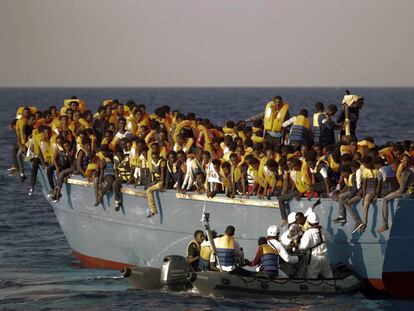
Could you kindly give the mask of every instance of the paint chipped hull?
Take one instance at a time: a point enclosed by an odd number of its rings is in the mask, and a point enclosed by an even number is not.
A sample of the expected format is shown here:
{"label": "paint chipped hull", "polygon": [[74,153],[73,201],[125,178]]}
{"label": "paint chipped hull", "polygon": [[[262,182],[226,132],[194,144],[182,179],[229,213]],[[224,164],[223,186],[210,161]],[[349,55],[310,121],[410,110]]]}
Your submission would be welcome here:
{"label": "paint chipped hull", "polygon": [[[173,254],[182,255],[195,230],[202,228],[200,220],[204,209],[211,214],[211,227],[221,233],[228,224],[236,225],[236,237],[249,257],[255,253],[258,237],[265,235],[267,227],[272,224],[279,224],[281,220],[277,202],[273,201],[252,199],[229,199],[222,196],[206,200],[205,196],[192,194],[178,194],[174,190],[156,194],[159,214],[151,219],[146,219],[148,203],[145,190],[128,186],[123,188],[123,207],[118,213],[114,209],[114,203],[112,195],[105,197],[104,204],[97,207],[93,205],[95,201],[92,185],[77,177],[73,177],[63,186],[61,199],[56,203],[50,202],[65,236],[76,257],[86,266],[117,269],[124,266],[147,266],[160,267],[164,256]],[[337,203],[327,199],[322,199],[322,204],[316,208],[322,224],[333,236],[335,241],[329,247],[329,256],[331,263],[343,262],[349,264],[362,278],[370,280],[371,285],[380,290],[388,289],[392,294],[411,298],[414,294],[404,289],[409,289],[414,277],[414,249],[406,246],[414,244],[414,227],[412,221],[414,214],[414,200],[403,199],[391,204],[390,212],[395,216],[390,231],[377,235],[376,230],[380,225],[381,199],[370,208],[370,222],[364,234],[352,233],[354,224],[351,218],[346,225],[333,224],[331,220],[337,217],[338,211]],[[291,211],[305,211],[315,201],[304,199],[290,203]],[[39,177],[45,196],[49,191],[45,172],[41,171]],[[360,205],[355,208],[361,214],[362,207]]]}

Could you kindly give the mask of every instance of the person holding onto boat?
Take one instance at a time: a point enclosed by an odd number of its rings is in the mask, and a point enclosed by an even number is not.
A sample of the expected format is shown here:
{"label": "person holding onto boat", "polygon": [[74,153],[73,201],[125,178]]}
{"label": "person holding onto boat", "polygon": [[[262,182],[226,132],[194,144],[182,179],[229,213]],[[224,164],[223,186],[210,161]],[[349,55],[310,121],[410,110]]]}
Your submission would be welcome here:
{"label": "person holding onto boat", "polygon": [[309,174],[305,164],[297,158],[291,158],[291,168],[289,175],[289,181],[287,180],[284,181],[285,183],[290,182],[291,184],[291,192],[283,194],[278,197],[279,205],[282,221],[282,226],[288,224],[287,214],[285,205],[287,201],[289,201],[294,198],[299,198],[303,196],[306,192],[310,192],[311,188],[311,182]]}
{"label": "person holding onto boat", "polygon": [[345,186],[338,195],[337,197],[339,208],[339,217],[333,220],[334,223],[345,224],[347,221],[347,213],[354,219],[355,225],[353,231],[354,232],[361,228],[363,223],[359,216],[353,209],[353,205],[359,202],[362,198],[361,176],[360,163],[357,161],[352,161],[350,164],[342,167],[341,178],[343,179]]}
{"label": "person holding onto boat", "polygon": [[33,149],[35,156],[32,161],[31,180],[31,186],[28,195],[30,196],[34,193],[36,183],[39,166],[46,167],[51,163],[51,151],[50,147],[51,129],[49,126],[42,126],[38,127],[40,132],[36,134],[33,132],[32,138],[33,142]]}
{"label": "person holding onto boat", "polygon": [[316,279],[320,275],[324,278],[332,278],[332,270],[331,270],[327,252],[327,242],[331,242],[331,238],[330,234],[319,225],[319,217],[313,212],[308,214],[307,219],[308,224],[309,222],[309,227],[304,233],[300,241],[299,248],[301,250],[309,250],[309,257],[307,269],[307,279]]}
{"label": "person holding onto boat", "polygon": [[204,233],[203,231],[199,230],[198,230],[194,232],[194,240],[190,241],[190,242],[187,247],[186,254],[187,261],[191,270],[194,271],[198,271],[199,269],[200,256],[201,246],[205,238]]}

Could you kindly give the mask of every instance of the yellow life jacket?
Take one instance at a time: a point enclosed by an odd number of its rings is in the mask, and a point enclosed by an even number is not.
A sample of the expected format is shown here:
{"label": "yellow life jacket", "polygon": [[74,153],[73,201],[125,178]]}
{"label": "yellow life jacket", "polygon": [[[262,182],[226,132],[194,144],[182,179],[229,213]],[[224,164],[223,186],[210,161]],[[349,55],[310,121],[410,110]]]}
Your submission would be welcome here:
{"label": "yellow life jacket", "polygon": [[267,131],[277,132],[281,132],[282,130],[282,122],[283,124],[285,118],[288,111],[289,105],[285,102],[279,111],[276,111],[276,104],[272,101],[266,105],[264,116],[264,129]]}
{"label": "yellow life jacket", "polygon": [[314,113],[313,118],[313,125],[314,129],[315,127],[319,128],[319,117],[322,113],[323,115],[323,112],[316,112],[318,113]]}
{"label": "yellow life jacket", "polygon": [[206,244],[206,245],[201,246],[200,251],[200,257],[206,261],[210,261],[210,259],[212,251],[210,244]]}
{"label": "yellow life jacket", "polygon": [[34,136],[34,153],[37,154],[42,154],[43,158],[47,164],[51,164],[51,155],[50,140],[44,138],[43,133],[39,133]]}
{"label": "yellow life jacket", "polygon": [[[264,187],[265,182],[263,177],[264,175],[262,172],[263,168],[258,167],[260,168],[257,170],[255,169],[251,166],[249,166],[248,169],[248,180],[249,178],[249,177],[254,179],[254,182],[258,184],[259,186]],[[252,182],[253,180],[249,181]]]}
{"label": "yellow life jacket", "polygon": [[199,254],[200,252],[200,246],[195,240],[191,240],[188,244],[187,246],[186,253],[186,257],[190,256],[189,255],[189,252],[188,251],[191,244],[195,243],[198,249]]}
{"label": "yellow life jacket", "polygon": [[61,110],[65,107],[64,112],[66,112],[66,109],[70,107],[70,103],[73,102],[77,102],[79,105],[79,109],[82,113],[83,112],[86,110],[86,104],[84,100],[80,99],[64,99],[64,104]]}
{"label": "yellow life jacket", "polygon": [[253,139],[251,140],[255,143],[262,143],[264,142],[264,138],[262,136],[258,136],[255,134],[253,134],[251,139]]}
{"label": "yellow life jacket", "polygon": [[302,115],[297,115],[293,124],[293,126],[301,126],[309,130],[310,128],[310,122],[308,118]]}
{"label": "yellow life jacket", "polygon": [[241,168],[242,164],[243,163],[238,163],[238,164],[235,169],[232,164],[231,169],[231,171],[233,180],[235,183],[240,181],[242,174]]}
{"label": "yellow life jacket", "polygon": [[232,136],[233,138],[237,136],[236,132],[234,128],[223,127],[222,129],[224,134],[227,135]]}
{"label": "yellow life jacket", "polygon": [[176,142],[177,140],[177,138],[183,128],[196,128],[196,124],[195,121],[189,120],[184,120],[177,124],[173,134],[173,141]]}
{"label": "yellow life jacket", "polygon": [[347,179],[344,179],[345,184],[348,188],[352,188],[353,186],[353,177],[355,174],[356,173],[352,173],[352,175],[351,173]]}
{"label": "yellow life jacket", "polygon": [[264,179],[271,188],[275,188],[276,187],[277,179],[276,174],[268,169],[265,165],[261,171],[260,171],[262,175],[263,181]]}
{"label": "yellow life jacket", "polygon": [[117,164],[116,169],[117,177],[118,177],[122,179],[122,181],[127,182],[130,180],[132,173],[131,175],[131,171],[129,161],[129,157],[127,156],[124,157],[124,159],[120,160],[118,156],[114,156],[114,160],[117,160],[118,162],[118,166]]}
{"label": "yellow life jacket", "polygon": [[241,138],[243,142],[245,141],[247,137],[245,135],[243,131],[239,131],[237,134],[237,136]]}
{"label": "yellow life jacket", "polygon": [[[22,106],[18,108],[16,112],[16,119],[18,119],[18,120],[22,118],[23,111],[25,107],[23,106]],[[31,114],[35,114],[38,110],[36,107],[32,106],[28,107],[30,110]]]}
{"label": "yellow life jacket", "polygon": [[374,179],[378,178],[378,169],[370,169],[363,167],[361,167],[361,177],[364,179]]}
{"label": "yellow life jacket", "polygon": [[304,193],[308,191],[309,189],[309,185],[307,185],[304,181],[304,179],[301,171],[292,170],[290,173],[290,177],[294,182],[296,188],[299,193]]}
{"label": "yellow life jacket", "polygon": [[103,106],[105,107],[112,104],[112,100],[108,99],[109,100],[104,100],[102,103]]}
{"label": "yellow life jacket", "polygon": [[339,171],[340,165],[339,163],[335,162],[335,161],[332,156],[333,155],[329,155],[326,160],[329,165],[329,166],[334,173],[337,173]]}
{"label": "yellow life jacket", "polygon": [[92,127],[92,123],[87,121],[83,118],[81,118],[80,117],[79,122],[81,125],[82,126],[86,129],[91,129]]}
{"label": "yellow life jacket", "polygon": [[88,163],[85,173],[85,177],[88,177],[89,178],[93,176],[95,171],[98,169],[98,165],[96,163],[92,162],[90,163]]}

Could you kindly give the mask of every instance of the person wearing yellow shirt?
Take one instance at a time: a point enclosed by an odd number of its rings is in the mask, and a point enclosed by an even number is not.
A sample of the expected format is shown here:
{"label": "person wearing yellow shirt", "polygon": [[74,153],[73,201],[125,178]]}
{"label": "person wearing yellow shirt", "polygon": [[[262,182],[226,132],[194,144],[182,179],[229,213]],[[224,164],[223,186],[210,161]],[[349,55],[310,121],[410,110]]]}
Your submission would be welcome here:
{"label": "person wearing yellow shirt", "polygon": [[231,174],[233,185],[232,189],[233,191],[232,195],[234,196],[238,190],[243,196],[246,192],[246,183],[245,176],[242,172],[242,165],[243,163],[239,161],[239,158],[237,154],[233,153],[232,153],[229,158],[230,159],[231,169]]}
{"label": "person wearing yellow shirt", "polygon": [[264,183],[263,187],[263,191],[261,195],[259,195],[259,199],[263,199],[265,197],[269,200],[274,194],[277,188],[277,184],[279,179],[277,172],[278,172],[278,166],[275,160],[271,159],[269,159],[263,167],[262,171],[261,172]]}
{"label": "person wearing yellow shirt", "polygon": [[20,179],[22,184],[26,178],[23,159],[27,151],[27,147],[26,145],[30,136],[32,132],[35,120],[34,115],[32,115],[29,107],[25,107],[22,112],[21,118],[19,118],[16,122],[15,128],[16,132],[17,144],[18,148],[17,155],[18,168],[20,173]]}
{"label": "person wearing yellow shirt", "polygon": [[[291,192],[283,194],[278,198],[280,211],[282,220],[282,226],[288,224],[286,208],[285,203],[293,199],[294,198],[298,198],[304,195],[308,190],[309,185],[307,185],[304,176],[302,176],[303,172],[302,171],[302,162],[297,158],[291,158],[291,166],[292,168],[290,172],[289,181],[291,184]],[[288,185],[284,185],[284,189],[286,189]],[[285,182],[289,182],[286,179]]]}
{"label": "person wearing yellow shirt", "polygon": [[368,222],[368,216],[369,208],[372,202],[376,199],[377,195],[376,190],[377,192],[378,173],[378,169],[375,168],[373,158],[370,156],[366,156],[361,160],[362,168],[361,166],[362,188],[362,192],[363,204],[364,216],[363,223],[359,230],[364,233]]}
{"label": "person wearing yellow shirt", "polygon": [[33,137],[34,147],[34,152],[35,156],[32,161],[31,180],[31,184],[30,189],[28,195],[30,196],[34,193],[36,183],[38,170],[40,165],[46,168],[51,162],[51,152],[50,145],[51,131],[50,127],[45,126],[41,126],[40,129],[41,132],[37,134]]}
{"label": "person wearing yellow shirt", "polygon": [[147,193],[150,212],[147,218],[153,217],[154,215],[158,214],[158,212],[155,201],[154,194],[155,191],[159,191],[163,192],[165,189],[165,178],[166,168],[167,162],[165,158],[162,158],[158,152],[153,152],[151,156],[150,172],[152,179],[152,185],[147,189]]}

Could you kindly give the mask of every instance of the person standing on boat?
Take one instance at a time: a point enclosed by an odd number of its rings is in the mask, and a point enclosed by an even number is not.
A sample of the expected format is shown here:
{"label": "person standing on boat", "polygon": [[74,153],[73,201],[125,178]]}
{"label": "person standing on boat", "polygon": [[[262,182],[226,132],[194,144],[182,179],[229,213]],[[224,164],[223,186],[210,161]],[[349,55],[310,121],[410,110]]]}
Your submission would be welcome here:
{"label": "person standing on boat", "polygon": [[187,261],[192,271],[197,271],[199,266],[201,246],[205,238],[203,231],[199,230],[198,230],[194,232],[194,240],[190,241],[190,242],[187,247],[186,254]]}
{"label": "person standing on boat", "polygon": [[161,157],[159,152],[153,152],[151,156],[151,162],[149,166],[150,172],[151,177],[152,175],[152,185],[147,189],[147,193],[150,212],[147,218],[153,217],[156,214],[158,214],[154,197],[154,191],[164,191],[165,181],[165,174],[167,163],[166,159]]}
{"label": "person standing on boat", "polygon": [[282,96],[275,96],[273,100],[267,104],[265,109],[264,116],[264,121],[265,139],[270,145],[274,146],[282,143],[284,131],[282,125],[286,120],[290,119],[289,110],[289,106],[287,103],[283,103]]}
{"label": "person standing on boat", "polygon": [[323,278],[332,278],[332,272],[331,270],[327,252],[327,247],[326,243],[330,242],[331,238],[328,232],[322,228],[319,224],[319,219],[317,215],[313,212],[308,214],[307,219],[308,224],[309,222],[309,227],[304,233],[301,239],[299,246],[299,250],[308,250],[310,251],[308,264],[307,269],[307,279],[314,279],[318,278],[318,275],[321,274]]}
{"label": "person standing on boat", "polygon": [[311,133],[311,124],[308,117],[308,112],[306,109],[302,109],[298,115],[291,118],[282,123],[282,127],[287,128],[291,126],[289,134],[289,145],[296,146],[303,146],[301,145],[310,146],[312,140]]}
{"label": "person standing on boat", "polygon": [[320,138],[322,121],[325,118],[324,113],[324,106],[322,102],[316,102],[315,105],[315,112],[313,115],[312,129],[313,137],[313,141],[314,143],[318,143],[320,142]]}
{"label": "person standing on boat", "polygon": [[362,108],[364,104],[364,100],[362,97],[355,95],[350,95],[348,90],[346,95],[344,96],[342,104],[343,105],[343,109],[338,116],[337,123],[341,125],[342,128],[340,134],[342,139],[348,136],[348,137],[352,138],[356,138],[356,130],[357,124],[359,117],[359,113]]}
{"label": "person standing on boat", "polygon": [[319,144],[323,147],[335,144],[335,130],[341,129],[341,126],[336,124],[335,123],[332,118],[336,113],[337,109],[336,105],[331,104],[327,108],[325,112],[320,119],[320,129]]}
{"label": "person standing on boat", "polygon": [[267,103],[264,113],[253,116],[245,121],[254,121],[258,119],[263,119],[264,127],[264,137],[266,141],[272,146],[280,145],[282,143],[284,134],[284,130],[281,124],[290,118],[289,111],[289,105],[286,103],[284,103],[281,96],[275,96],[273,100]]}
{"label": "person standing on boat", "polygon": [[243,255],[239,244],[234,238],[235,230],[235,226],[227,226],[225,233],[223,236],[214,239],[214,244],[216,248],[216,255],[218,259],[218,263],[213,253],[211,256],[210,261],[210,269],[214,271],[218,271],[220,267],[221,270],[229,272],[236,269],[236,258],[241,257],[242,259]]}

